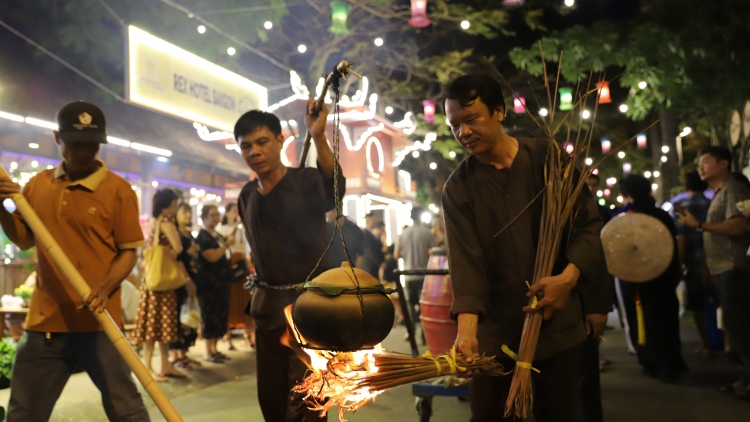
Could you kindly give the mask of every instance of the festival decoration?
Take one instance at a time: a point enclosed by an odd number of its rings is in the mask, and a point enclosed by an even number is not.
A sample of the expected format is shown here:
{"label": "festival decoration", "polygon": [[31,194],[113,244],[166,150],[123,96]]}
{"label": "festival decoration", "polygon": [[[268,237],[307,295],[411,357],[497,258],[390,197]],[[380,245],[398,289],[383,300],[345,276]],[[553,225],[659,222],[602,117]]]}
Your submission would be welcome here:
{"label": "festival decoration", "polygon": [[430,21],[426,14],[427,4],[427,0],[411,0],[411,8],[412,16],[407,23],[412,27],[417,29],[424,28],[430,25]]}
{"label": "festival decoration", "polygon": [[559,109],[562,111],[572,110],[573,106],[573,92],[572,88],[561,87],[563,88],[559,88],[560,100]]}
{"label": "festival decoration", "polygon": [[623,173],[628,174],[630,174],[632,171],[632,166],[630,163],[626,162],[624,162],[622,167],[623,169]]}
{"label": "festival decoration", "polygon": [[525,106],[526,104],[525,97],[517,93],[514,96],[514,112],[518,114],[522,114],[525,113]]}
{"label": "festival decoration", "polygon": [[599,93],[599,97],[598,104],[608,104],[612,102],[610,94],[609,81],[603,80],[596,84]]}
{"label": "festival decoration", "polygon": [[611,148],[611,141],[607,138],[602,138],[601,141],[601,147],[602,153],[606,153],[605,154],[609,152]]}
{"label": "festival decoration", "polygon": [[435,101],[427,99],[422,101],[424,114],[423,120],[426,122],[435,122]]}
{"label": "festival decoration", "polygon": [[636,140],[637,145],[638,149],[643,149],[647,148],[647,136],[642,133],[637,135]]}
{"label": "festival decoration", "polygon": [[330,3],[332,14],[332,23],[328,30],[331,33],[335,35],[348,35],[350,31],[347,26],[349,6],[348,2],[339,0],[335,0]]}

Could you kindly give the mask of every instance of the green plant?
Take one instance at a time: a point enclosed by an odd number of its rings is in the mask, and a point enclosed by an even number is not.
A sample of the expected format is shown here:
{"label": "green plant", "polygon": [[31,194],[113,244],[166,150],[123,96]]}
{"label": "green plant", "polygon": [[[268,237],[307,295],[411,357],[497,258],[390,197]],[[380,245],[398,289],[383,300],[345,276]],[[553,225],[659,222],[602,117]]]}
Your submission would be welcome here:
{"label": "green plant", "polygon": [[13,364],[15,359],[16,351],[16,345],[15,341],[11,338],[5,338],[0,344],[0,374],[10,380],[12,376],[12,372]]}
{"label": "green plant", "polygon": [[20,297],[26,300],[30,299],[34,290],[34,286],[21,285],[14,290],[14,295],[18,297]]}

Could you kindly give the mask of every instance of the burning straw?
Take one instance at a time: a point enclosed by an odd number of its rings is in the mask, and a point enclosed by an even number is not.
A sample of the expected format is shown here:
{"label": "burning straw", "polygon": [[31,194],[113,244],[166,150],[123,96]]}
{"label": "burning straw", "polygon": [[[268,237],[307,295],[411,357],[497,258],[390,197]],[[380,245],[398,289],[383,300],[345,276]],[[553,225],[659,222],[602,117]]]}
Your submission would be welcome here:
{"label": "burning straw", "polygon": [[[547,135],[550,141],[545,164],[545,187],[540,194],[543,199],[543,206],[533,280],[532,284],[545,277],[551,276],[563,237],[563,232],[566,226],[574,220],[577,211],[576,202],[584,187],[587,173],[577,169],[580,156],[588,156],[598,105],[596,100],[591,125],[584,130],[584,123],[581,111],[585,109],[587,99],[592,96],[598,100],[597,88],[591,89],[592,81],[590,77],[585,91],[581,93],[574,107],[555,125],[556,98],[550,88],[544,53],[540,44],[540,53],[549,105],[549,120],[543,119],[541,123],[527,108],[527,113]],[[531,378],[532,365],[539,337],[543,315],[539,312],[526,314],[524,323],[518,356],[509,350],[505,352],[517,362],[505,408],[505,417],[514,416],[518,418],[526,418],[529,410],[533,408],[533,400]],[[556,141],[556,135],[567,122],[567,133],[565,142],[573,145],[573,153],[566,153]],[[577,133],[573,133],[573,120],[576,110],[579,116]],[[562,56],[560,52],[556,82],[559,87]],[[636,137],[634,137],[606,155],[603,159],[616,152]],[[511,91],[515,92],[501,74],[495,70]],[[533,297],[529,301],[529,306],[533,305],[537,298]],[[595,168],[601,161],[590,167]]]}

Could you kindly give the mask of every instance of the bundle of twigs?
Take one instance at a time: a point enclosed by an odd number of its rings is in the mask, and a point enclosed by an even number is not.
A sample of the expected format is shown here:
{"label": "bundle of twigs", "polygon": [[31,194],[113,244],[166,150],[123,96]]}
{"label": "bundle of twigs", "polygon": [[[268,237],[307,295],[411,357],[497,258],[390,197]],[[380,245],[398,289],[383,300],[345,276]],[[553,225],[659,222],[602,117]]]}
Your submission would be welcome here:
{"label": "bundle of twigs", "polygon": [[[591,76],[585,89],[578,89],[579,95],[574,107],[559,122],[555,124],[556,90],[551,90],[543,50],[539,43],[549,107],[548,119],[538,119],[526,109],[527,113],[546,134],[550,142],[545,165],[542,215],[534,269],[533,284],[542,278],[551,276],[563,238],[564,229],[575,219],[578,198],[584,188],[589,169],[579,169],[578,165],[582,156],[588,157],[598,105],[598,89],[593,89]],[[515,368],[509,395],[506,402],[505,415],[525,418],[533,405],[531,378],[531,371],[543,317],[541,312],[526,314],[517,359],[518,364]],[[591,123],[586,127],[583,120],[583,112],[588,98],[593,98],[594,106]],[[572,153],[563,150],[555,137],[566,123],[567,131],[564,143],[573,145]],[[560,52],[556,82],[559,87],[563,56]],[[626,145],[629,141],[611,151],[603,160]],[[578,116],[578,130],[573,133],[574,120]],[[529,302],[530,307],[537,298],[531,298]],[[512,92],[512,87],[503,79]],[[598,162],[590,168],[595,168]]]}
{"label": "bundle of twigs", "polygon": [[493,375],[504,375],[502,366],[492,357],[475,354],[473,362],[467,363],[464,357],[455,353],[443,355],[433,358],[428,355],[419,357],[395,352],[370,352],[364,355],[360,352],[353,353],[336,353],[329,358],[326,370],[311,370],[302,382],[293,388],[295,392],[305,394],[305,399],[310,409],[320,411],[323,416],[332,408],[338,406],[339,421],[345,422],[344,414],[349,411],[355,411],[382,392],[387,389],[445,375],[477,370]]}

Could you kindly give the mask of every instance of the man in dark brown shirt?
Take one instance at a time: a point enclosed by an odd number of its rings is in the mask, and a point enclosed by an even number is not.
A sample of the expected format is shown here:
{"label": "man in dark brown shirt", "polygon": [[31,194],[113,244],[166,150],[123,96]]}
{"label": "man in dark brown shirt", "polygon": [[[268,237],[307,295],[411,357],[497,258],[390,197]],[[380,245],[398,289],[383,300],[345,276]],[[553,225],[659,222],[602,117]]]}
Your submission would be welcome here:
{"label": "man in dark brown shirt", "polygon": [[[600,275],[605,269],[599,234],[602,224],[593,198],[586,188],[579,197],[577,215],[566,233],[553,276],[542,279],[529,290],[525,281],[532,282],[543,200],[533,200],[544,186],[544,164],[549,141],[534,139],[516,139],[504,134],[503,125],[505,105],[500,85],[490,77],[482,75],[467,75],[456,79],[447,87],[446,114],[455,137],[472,155],[462,162],[446,183],[443,195],[447,243],[454,300],[451,312],[458,322],[458,334],[455,347],[468,357],[475,352],[495,355],[509,370],[516,364],[501,351],[502,344],[518,351],[526,312],[541,311],[544,316],[534,363],[541,373],[533,375],[535,397],[533,413],[538,422],[575,420],[580,345],[588,332],[598,336],[603,330],[607,313],[611,308],[611,288]],[[472,422],[502,420],[511,377],[491,377],[479,374],[470,383]],[[544,293],[535,311],[528,306],[529,295]],[[587,315],[582,314],[581,302],[585,303]]]}

